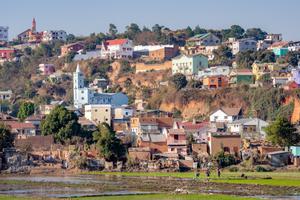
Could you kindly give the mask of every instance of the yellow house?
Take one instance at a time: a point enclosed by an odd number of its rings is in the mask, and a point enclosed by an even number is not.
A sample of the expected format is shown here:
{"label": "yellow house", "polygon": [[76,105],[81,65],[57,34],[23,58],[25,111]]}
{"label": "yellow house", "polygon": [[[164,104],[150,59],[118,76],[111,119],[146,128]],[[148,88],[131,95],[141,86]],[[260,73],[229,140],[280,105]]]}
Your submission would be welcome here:
{"label": "yellow house", "polygon": [[285,65],[284,65],[276,63],[262,63],[254,62],[252,65],[252,73],[254,74],[255,78],[255,80],[259,80],[263,75],[274,71],[281,70],[285,67],[287,66]]}
{"label": "yellow house", "polygon": [[105,122],[110,125],[111,125],[112,114],[111,111],[111,105],[99,104],[101,105],[86,105],[85,108],[85,118],[92,121],[97,124],[99,124]]}

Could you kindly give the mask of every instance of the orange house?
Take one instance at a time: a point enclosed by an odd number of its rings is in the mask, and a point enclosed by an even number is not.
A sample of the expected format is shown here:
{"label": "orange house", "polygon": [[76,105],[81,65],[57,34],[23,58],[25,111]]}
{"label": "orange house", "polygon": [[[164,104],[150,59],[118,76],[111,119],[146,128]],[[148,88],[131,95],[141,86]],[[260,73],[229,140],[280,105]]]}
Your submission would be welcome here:
{"label": "orange house", "polygon": [[203,84],[204,88],[220,88],[227,87],[228,85],[228,78],[225,76],[206,76],[208,77],[203,78]]}

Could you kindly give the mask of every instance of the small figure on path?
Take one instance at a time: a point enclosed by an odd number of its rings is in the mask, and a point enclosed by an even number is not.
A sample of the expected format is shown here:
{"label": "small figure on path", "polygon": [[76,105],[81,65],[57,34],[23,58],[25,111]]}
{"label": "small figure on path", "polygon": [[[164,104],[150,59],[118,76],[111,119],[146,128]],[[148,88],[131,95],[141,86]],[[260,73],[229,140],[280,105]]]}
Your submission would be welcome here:
{"label": "small figure on path", "polygon": [[221,171],[219,166],[217,169],[217,175],[219,179],[221,175]]}

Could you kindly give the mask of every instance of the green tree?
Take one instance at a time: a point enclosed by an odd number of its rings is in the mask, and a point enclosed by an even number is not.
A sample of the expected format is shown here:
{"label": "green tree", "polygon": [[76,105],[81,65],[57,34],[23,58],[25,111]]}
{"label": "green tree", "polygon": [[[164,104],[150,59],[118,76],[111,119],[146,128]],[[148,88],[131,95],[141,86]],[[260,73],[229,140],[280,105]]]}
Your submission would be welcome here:
{"label": "green tree", "polygon": [[115,161],[119,160],[124,156],[125,152],[125,150],[121,143],[120,139],[116,137],[115,133],[107,123],[102,123],[98,126],[98,130],[93,133],[93,138],[99,150],[101,155],[108,161]]}
{"label": "green tree", "polygon": [[236,60],[235,58],[238,68],[245,68],[252,69],[252,65],[256,59],[255,54],[253,51],[247,51],[243,52],[239,52],[236,56]]}
{"label": "green tree", "polygon": [[38,57],[51,57],[52,55],[52,49],[50,45],[48,44],[43,43],[36,49],[35,50],[35,56]]}
{"label": "green tree", "polygon": [[199,25],[197,25],[193,31],[195,35],[200,34],[208,33],[207,32],[207,30],[202,28],[201,29]]}
{"label": "green tree", "polygon": [[254,38],[257,40],[261,40],[265,39],[265,38],[267,34],[268,33],[264,31],[259,28],[249,28],[251,29],[247,29],[245,35],[245,37]]}
{"label": "green tree", "polygon": [[128,26],[126,26],[126,30],[124,34],[125,34],[125,36],[132,40],[136,37],[137,34],[141,32],[141,31],[138,25],[134,23],[132,23]]}
{"label": "green tree", "polygon": [[64,143],[66,140],[70,139],[74,136],[80,136],[81,131],[81,127],[78,123],[78,119],[77,115],[73,112],[68,111],[67,109],[62,106],[57,106],[52,110],[50,114],[46,116],[46,118],[42,121],[41,125],[41,129],[42,135],[53,135],[56,142]]}
{"label": "green tree", "polygon": [[24,121],[24,119],[33,114],[35,110],[35,105],[33,103],[29,102],[22,102],[19,108],[19,110],[17,116],[21,121]]}
{"label": "green tree", "polygon": [[3,148],[5,148],[12,147],[13,145],[13,140],[14,140],[13,136],[10,131],[8,127],[2,123],[0,125],[0,150],[1,152]]}
{"label": "green tree", "polygon": [[194,36],[194,33],[191,27],[189,25],[185,30],[186,33],[188,37],[190,37]]}
{"label": "green tree", "polygon": [[291,65],[295,67],[296,66],[298,66],[298,62],[300,61],[300,52],[295,52],[289,51],[287,55],[285,57],[285,61]]}
{"label": "green tree", "polygon": [[298,144],[300,141],[300,136],[298,132],[296,132],[297,130],[287,119],[281,116],[280,115],[275,121],[265,128],[266,133],[267,135],[267,139],[274,144],[276,144],[282,147],[289,146],[287,147]]}
{"label": "green tree", "polygon": [[114,24],[109,24],[109,35],[113,38],[115,38],[118,31],[117,28]]}
{"label": "green tree", "polygon": [[184,75],[180,73],[177,73],[173,75],[170,79],[170,80],[174,85],[177,90],[179,90],[185,87],[186,87],[186,86],[188,82],[185,76],[186,75]]}
{"label": "green tree", "polygon": [[224,45],[222,45],[217,49],[213,50],[214,59],[213,59],[212,63],[215,65],[230,65],[232,63],[232,59],[233,55],[231,49],[228,47]]}
{"label": "green tree", "polygon": [[236,160],[234,156],[231,154],[226,153],[223,151],[221,152],[219,152],[215,157],[215,159],[218,163],[220,167],[225,167],[236,164]]}

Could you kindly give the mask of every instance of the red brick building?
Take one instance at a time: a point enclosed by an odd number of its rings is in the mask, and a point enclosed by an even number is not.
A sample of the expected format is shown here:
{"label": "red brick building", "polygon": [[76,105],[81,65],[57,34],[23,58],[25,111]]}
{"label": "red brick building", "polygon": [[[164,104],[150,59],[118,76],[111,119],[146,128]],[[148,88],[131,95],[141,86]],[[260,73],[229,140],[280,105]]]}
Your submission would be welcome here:
{"label": "red brick building", "polygon": [[149,52],[149,58],[152,60],[162,61],[163,60],[168,60],[178,55],[178,47],[174,46],[175,47],[164,47],[160,49],[154,50]]}

